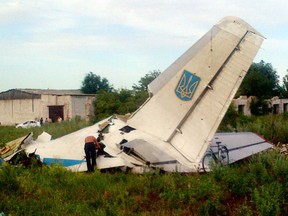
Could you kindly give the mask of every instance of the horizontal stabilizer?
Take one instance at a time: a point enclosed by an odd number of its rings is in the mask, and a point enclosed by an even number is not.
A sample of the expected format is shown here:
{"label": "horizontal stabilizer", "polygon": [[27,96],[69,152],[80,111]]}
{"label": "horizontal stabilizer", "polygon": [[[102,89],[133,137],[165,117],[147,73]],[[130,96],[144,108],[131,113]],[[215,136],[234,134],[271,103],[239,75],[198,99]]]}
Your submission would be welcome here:
{"label": "horizontal stabilizer", "polygon": [[264,151],[273,147],[273,145],[260,136],[254,133],[250,132],[239,132],[237,133],[216,133],[212,141],[211,146],[215,146],[216,145],[216,141],[220,141],[222,145],[226,146],[229,152],[229,162],[230,164],[243,159],[260,152]]}

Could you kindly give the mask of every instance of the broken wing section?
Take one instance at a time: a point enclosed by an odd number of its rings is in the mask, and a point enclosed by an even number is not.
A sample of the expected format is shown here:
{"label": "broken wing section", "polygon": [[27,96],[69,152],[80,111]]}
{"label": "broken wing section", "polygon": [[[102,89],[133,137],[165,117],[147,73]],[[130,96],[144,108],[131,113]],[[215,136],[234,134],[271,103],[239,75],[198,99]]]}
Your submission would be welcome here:
{"label": "broken wing section", "polygon": [[155,136],[170,143],[188,159],[192,162],[199,162],[206,150],[213,136],[243,79],[264,39],[262,35],[245,22],[236,17],[226,17],[217,24],[154,81],[153,81],[149,87],[153,95],[148,102],[141,107],[128,121],[128,124],[137,129]]}

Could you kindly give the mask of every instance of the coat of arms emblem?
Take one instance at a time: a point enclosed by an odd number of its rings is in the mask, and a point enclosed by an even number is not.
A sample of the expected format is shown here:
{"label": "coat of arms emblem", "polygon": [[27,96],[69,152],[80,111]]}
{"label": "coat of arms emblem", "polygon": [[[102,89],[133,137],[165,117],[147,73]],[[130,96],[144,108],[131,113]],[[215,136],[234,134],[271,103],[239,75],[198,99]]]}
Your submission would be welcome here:
{"label": "coat of arms emblem", "polygon": [[178,97],[179,98],[184,101],[188,101],[191,100],[198,85],[200,81],[200,78],[193,74],[185,70],[184,71],[175,90],[175,92]]}

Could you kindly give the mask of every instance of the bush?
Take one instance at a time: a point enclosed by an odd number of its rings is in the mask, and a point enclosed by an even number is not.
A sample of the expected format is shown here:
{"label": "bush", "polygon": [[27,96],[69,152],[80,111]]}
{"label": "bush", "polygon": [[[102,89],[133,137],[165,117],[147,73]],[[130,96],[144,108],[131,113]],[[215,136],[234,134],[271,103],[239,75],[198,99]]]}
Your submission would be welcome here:
{"label": "bush", "polygon": [[266,216],[275,215],[282,215],[281,210],[283,206],[283,189],[282,185],[276,182],[270,184],[261,186],[258,190],[256,187],[253,194],[253,200],[255,204],[257,210],[259,211],[260,215]]}

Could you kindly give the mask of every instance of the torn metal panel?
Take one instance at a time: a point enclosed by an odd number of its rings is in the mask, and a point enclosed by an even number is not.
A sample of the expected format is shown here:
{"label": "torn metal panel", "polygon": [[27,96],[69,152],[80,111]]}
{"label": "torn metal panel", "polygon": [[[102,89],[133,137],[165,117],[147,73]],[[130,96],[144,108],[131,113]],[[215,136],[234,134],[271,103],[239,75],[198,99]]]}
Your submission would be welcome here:
{"label": "torn metal panel", "polygon": [[172,161],[176,159],[170,155],[167,154],[167,153],[160,149],[156,146],[142,139],[135,139],[130,142],[128,142],[122,145],[124,146],[131,149],[139,154],[141,158],[144,158],[146,162],[147,162],[150,164],[155,164],[160,163],[166,161]]}
{"label": "torn metal panel", "polygon": [[32,132],[25,136],[24,136],[9,142],[2,148],[0,150],[0,157],[1,157],[6,161],[10,160],[20,149],[21,151],[21,145],[29,143],[32,140],[33,134]]}
{"label": "torn metal panel", "polygon": [[49,142],[51,140],[52,136],[46,132],[43,132],[37,137],[36,142],[41,142],[41,143],[45,142]]}
{"label": "torn metal panel", "polygon": [[171,155],[164,151],[160,149],[156,146],[144,140],[140,139],[136,139],[129,142],[123,144],[124,149],[126,148],[129,150],[125,152],[131,156],[141,161],[145,164],[151,167],[160,168],[166,171],[175,171],[180,168],[179,167],[181,164]]}

